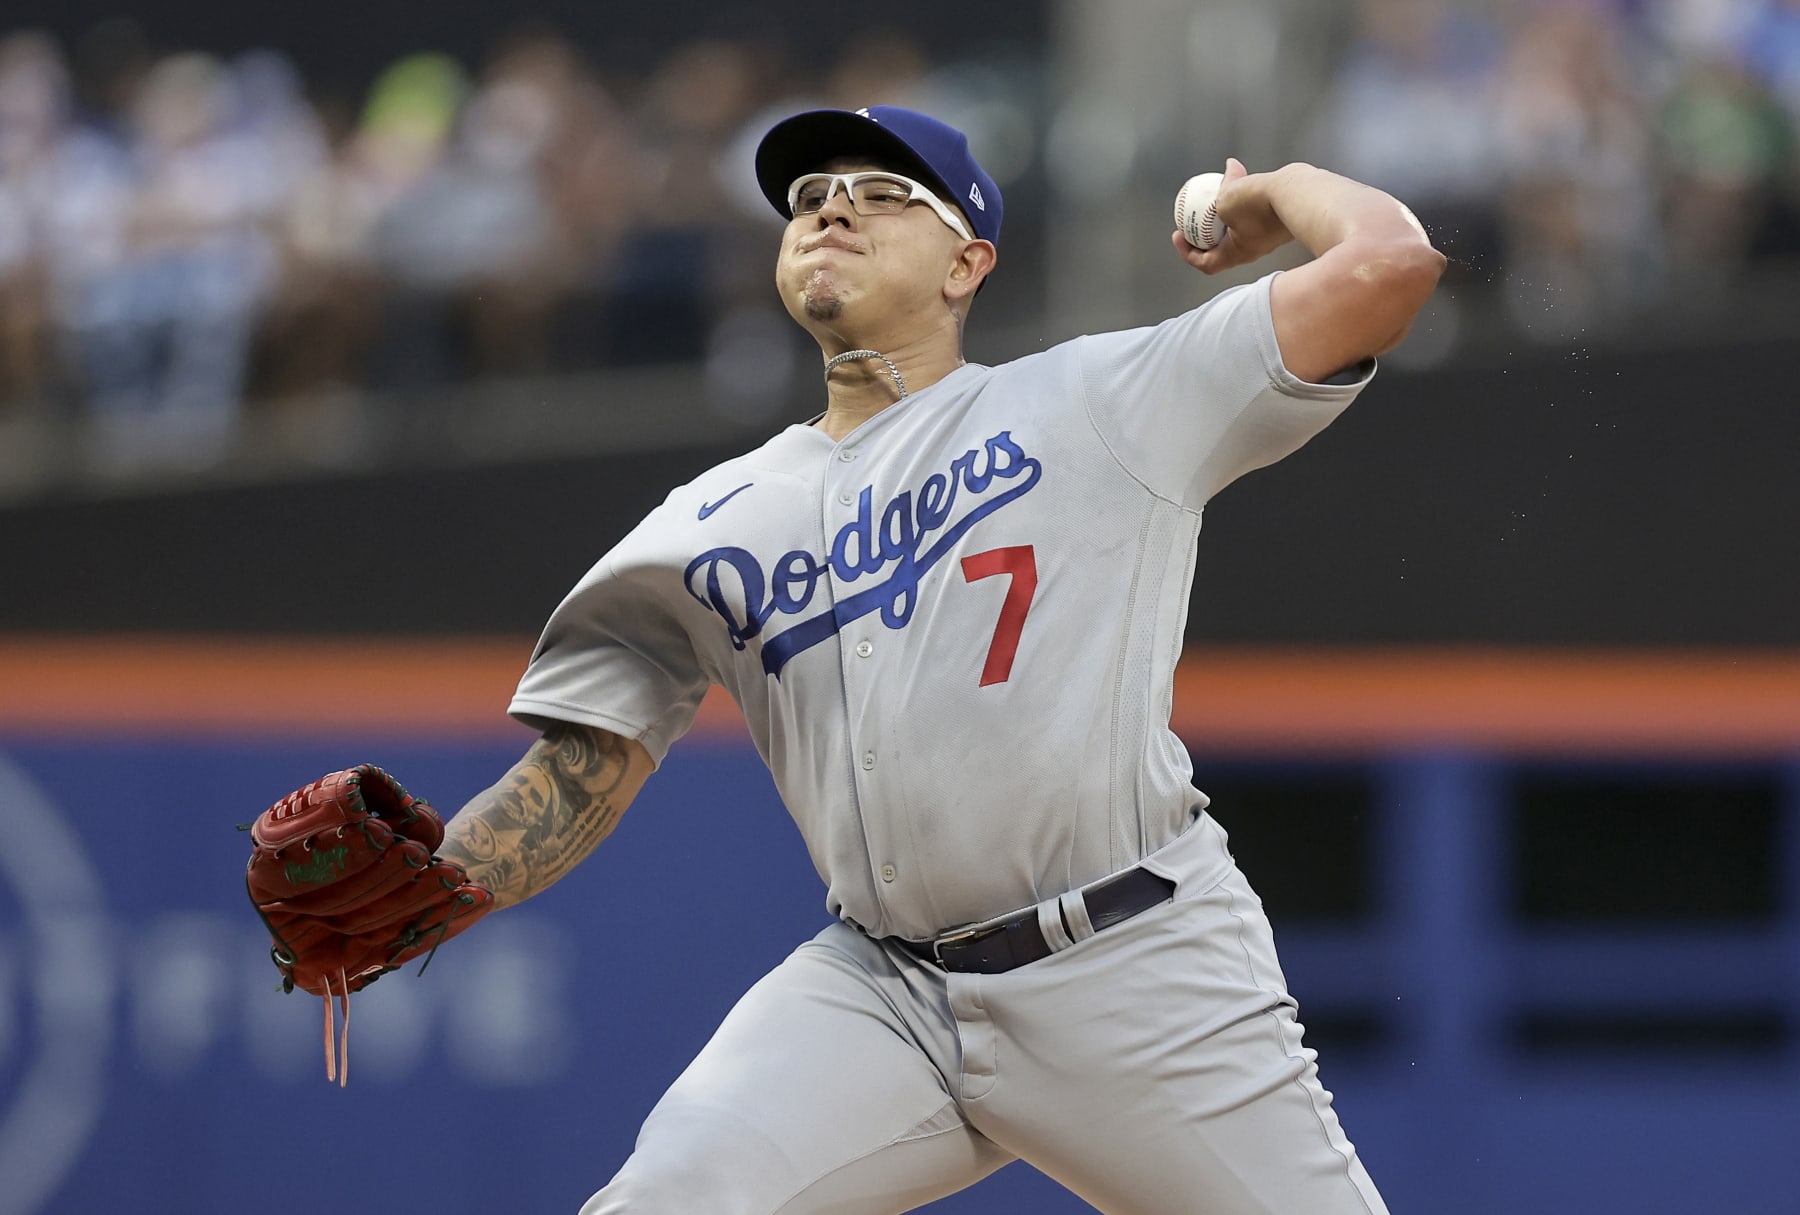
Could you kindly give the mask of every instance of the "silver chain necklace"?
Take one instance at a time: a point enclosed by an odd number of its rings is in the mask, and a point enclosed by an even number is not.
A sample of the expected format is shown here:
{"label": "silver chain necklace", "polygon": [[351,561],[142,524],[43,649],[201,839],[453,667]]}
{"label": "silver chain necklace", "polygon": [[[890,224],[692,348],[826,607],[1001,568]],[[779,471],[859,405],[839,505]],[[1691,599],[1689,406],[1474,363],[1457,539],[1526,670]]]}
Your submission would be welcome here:
{"label": "silver chain necklace", "polygon": [[904,381],[896,365],[882,353],[871,349],[857,349],[844,352],[831,358],[824,366],[824,375],[828,382],[831,370],[840,363],[850,360],[872,358],[879,360],[885,364],[896,385],[901,398],[905,398],[908,394]]}

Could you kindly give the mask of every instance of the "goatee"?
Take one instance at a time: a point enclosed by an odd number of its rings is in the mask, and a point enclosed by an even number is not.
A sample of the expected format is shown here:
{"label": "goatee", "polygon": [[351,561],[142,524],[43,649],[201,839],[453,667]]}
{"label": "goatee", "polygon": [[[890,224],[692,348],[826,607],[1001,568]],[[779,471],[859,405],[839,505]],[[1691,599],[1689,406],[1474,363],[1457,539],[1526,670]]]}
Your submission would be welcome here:
{"label": "goatee", "polygon": [[836,320],[841,313],[843,305],[841,299],[836,293],[834,284],[824,271],[818,270],[811,275],[805,285],[803,296],[803,306],[809,318],[815,321],[827,322]]}

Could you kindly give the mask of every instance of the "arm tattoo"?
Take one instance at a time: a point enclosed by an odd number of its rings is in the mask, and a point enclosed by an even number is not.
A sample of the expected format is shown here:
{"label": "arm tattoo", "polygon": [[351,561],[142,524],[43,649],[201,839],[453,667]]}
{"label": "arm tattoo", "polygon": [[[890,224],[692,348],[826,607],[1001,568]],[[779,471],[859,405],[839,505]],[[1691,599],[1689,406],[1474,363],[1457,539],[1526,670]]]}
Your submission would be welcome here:
{"label": "arm tattoo", "polygon": [[501,781],[475,798],[451,820],[439,854],[462,865],[473,879],[493,888],[498,906],[512,905],[536,894],[564,876],[613,830],[631,797],[622,793],[632,769],[625,740],[608,732],[576,726],[559,726],[546,733]]}

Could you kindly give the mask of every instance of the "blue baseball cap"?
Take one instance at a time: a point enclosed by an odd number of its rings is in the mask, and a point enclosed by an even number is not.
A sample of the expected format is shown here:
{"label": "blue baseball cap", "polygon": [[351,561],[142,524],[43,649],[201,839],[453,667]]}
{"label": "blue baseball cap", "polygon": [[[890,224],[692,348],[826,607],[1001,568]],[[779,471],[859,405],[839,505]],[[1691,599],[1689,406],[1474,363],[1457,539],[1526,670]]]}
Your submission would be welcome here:
{"label": "blue baseball cap", "polygon": [[780,215],[789,219],[787,192],[793,181],[835,158],[865,156],[925,183],[964,212],[975,237],[997,244],[1003,212],[1002,192],[970,154],[966,135],[945,123],[917,111],[893,106],[874,106],[859,110],[817,110],[800,113],[778,122],[763,138],[755,157],[756,177],[764,193]]}

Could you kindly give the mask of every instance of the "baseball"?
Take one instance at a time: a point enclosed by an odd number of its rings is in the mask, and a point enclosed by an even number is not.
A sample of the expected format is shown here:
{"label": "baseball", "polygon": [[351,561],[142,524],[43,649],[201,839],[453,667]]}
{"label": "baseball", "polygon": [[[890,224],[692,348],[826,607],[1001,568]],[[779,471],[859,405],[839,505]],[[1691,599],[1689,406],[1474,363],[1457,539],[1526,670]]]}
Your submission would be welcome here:
{"label": "baseball", "polygon": [[1217,215],[1216,198],[1225,178],[1221,172],[1207,172],[1190,177],[1180,190],[1174,203],[1174,219],[1177,227],[1189,243],[1197,249],[1206,250],[1213,248],[1223,239],[1225,230]]}

